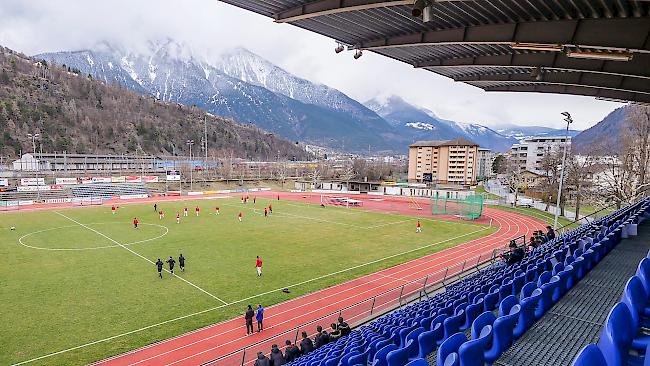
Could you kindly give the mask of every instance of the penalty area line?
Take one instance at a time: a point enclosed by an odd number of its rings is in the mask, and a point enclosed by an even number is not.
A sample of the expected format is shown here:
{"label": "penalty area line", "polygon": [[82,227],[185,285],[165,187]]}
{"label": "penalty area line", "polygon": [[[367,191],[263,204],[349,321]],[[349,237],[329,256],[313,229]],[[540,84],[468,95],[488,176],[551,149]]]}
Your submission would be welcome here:
{"label": "penalty area line", "polygon": [[[124,245],[104,234],[92,228],[69,217],[57,211],[53,211],[57,214],[75,223],[80,226],[85,228],[105,238],[126,250],[146,261],[154,265],[156,263],[145,257]],[[228,303],[216,296],[198,286],[191,282],[177,275],[172,273],[166,269],[163,269],[168,273],[202,292],[228,306]]]}

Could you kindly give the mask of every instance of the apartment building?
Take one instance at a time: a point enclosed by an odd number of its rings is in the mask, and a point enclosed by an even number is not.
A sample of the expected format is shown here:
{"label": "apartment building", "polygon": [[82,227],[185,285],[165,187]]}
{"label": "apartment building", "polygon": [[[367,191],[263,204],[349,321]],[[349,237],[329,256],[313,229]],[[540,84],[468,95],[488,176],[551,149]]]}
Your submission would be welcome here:
{"label": "apartment building", "polygon": [[525,139],[511,147],[510,158],[518,162],[521,171],[525,171],[525,170],[537,173],[543,173],[542,165],[542,161],[545,154],[550,151],[555,152],[560,151],[566,143],[568,148],[570,148],[571,138],[552,136],[546,137],[534,137]]}
{"label": "apartment building", "polygon": [[496,175],[493,171],[492,167],[497,154],[493,152],[489,149],[478,147],[477,170],[477,177],[486,178],[490,178]]}
{"label": "apartment building", "polygon": [[409,146],[409,155],[408,178],[409,182],[430,182],[447,184],[470,185],[476,183],[477,171],[477,167],[478,145],[470,140],[460,138],[452,140],[419,141]]}

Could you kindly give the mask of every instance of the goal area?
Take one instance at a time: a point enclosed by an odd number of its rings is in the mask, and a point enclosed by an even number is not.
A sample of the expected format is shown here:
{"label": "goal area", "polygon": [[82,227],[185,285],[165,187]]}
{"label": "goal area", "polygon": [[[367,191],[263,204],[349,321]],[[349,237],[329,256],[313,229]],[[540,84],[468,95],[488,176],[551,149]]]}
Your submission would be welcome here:
{"label": "goal area", "polygon": [[442,214],[459,216],[462,220],[474,220],[480,218],[482,214],[483,204],[483,197],[480,195],[472,195],[462,198],[452,198],[442,195],[437,194],[431,197],[432,214]]}

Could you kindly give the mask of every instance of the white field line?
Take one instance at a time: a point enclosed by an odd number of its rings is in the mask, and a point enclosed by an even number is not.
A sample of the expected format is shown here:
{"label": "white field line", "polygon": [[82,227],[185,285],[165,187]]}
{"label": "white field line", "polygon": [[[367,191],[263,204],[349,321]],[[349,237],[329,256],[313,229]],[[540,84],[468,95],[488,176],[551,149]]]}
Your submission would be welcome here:
{"label": "white field line", "polygon": [[[97,250],[101,249],[114,248],[121,245],[111,245],[94,247],[78,248],[45,248],[33,246],[24,243],[23,240],[27,237],[37,234],[56,230],[75,227],[79,225],[68,225],[40,230],[26,234],[22,236],[18,239],[19,243],[24,246],[32,249],[54,251],[76,251]],[[164,233],[156,237],[151,238],[133,242],[122,244],[125,246],[129,246],[137,244],[142,243],[153,241],[163,237],[168,234],[169,230],[166,226],[154,224],[144,223],[139,223],[143,225],[153,226],[165,229]],[[92,225],[115,224],[112,222],[107,222],[101,223],[91,223],[88,225]]]}
{"label": "white field line", "polygon": [[175,318],[166,320],[161,322],[105,338],[93,341],[77,346],[55,352],[17,363],[12,366],[18,366],[79,349],[97,344],[102,343],[157,327],[166,324],[192,317],[223,308],[232,305],[241,303],[262,296],[267,295],[271,293],[280,291],[285,288],[292,288],[359,268],[413,252],[458,239],[489,229],[488,226],[480,229],[438,242],[426,245],[403,252],[388,256],[375,260],[344,269],[307,280],[287,286],[284,286],[225,304]]}
{"label": "white field line", "polygon": [[[145,257],[113,239],[102,233],[73,219],[57,211],[53,211],[57,214],[87,229],[105,238],[126,250],[146,261],[154,265],[156,263]],[[179,276],[172,274],[175,277],[190,285],[195,288],[211,297],[221,302],[225,305],[228,305],[228,303],[198,286],[191,282]],[[169,271],[165,269],[166,272],[170,272]]]}

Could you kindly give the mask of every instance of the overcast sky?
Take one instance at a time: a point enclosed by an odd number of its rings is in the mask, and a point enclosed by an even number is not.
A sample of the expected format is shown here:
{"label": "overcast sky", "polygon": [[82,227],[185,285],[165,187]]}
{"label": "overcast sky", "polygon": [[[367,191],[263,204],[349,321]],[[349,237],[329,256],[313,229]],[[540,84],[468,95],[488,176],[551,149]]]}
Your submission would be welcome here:
{"label": "overcast sky", "polygon": [[334,53],[335,41],[287,24],[276,24],[271,19],[213,0],[113,0],[109,1],[69,0],[3,0],[0,9],[0,44],[29,55],[45,52],[91,48],[103,41],[129,48],[143,47],[147,41],[169,37],[199,52],[214,57],[224,50],[239,46],[247,48],[300,77],[336,88],[361,102],[377,96],[395,94],[414,104],[428,108],[443,118],[463,122],[479,123],[491,126],[507,123],[556,127],[564,127],[560,113],[566,110],[571,112],[576,123],[571,128],[582,129],[590,127],[622,104],[595,100],[587,97],[529,93],[489,93],[424,70],[417,70],[409,65],[367,52],[358,60],[353,59],[352,52]]}

